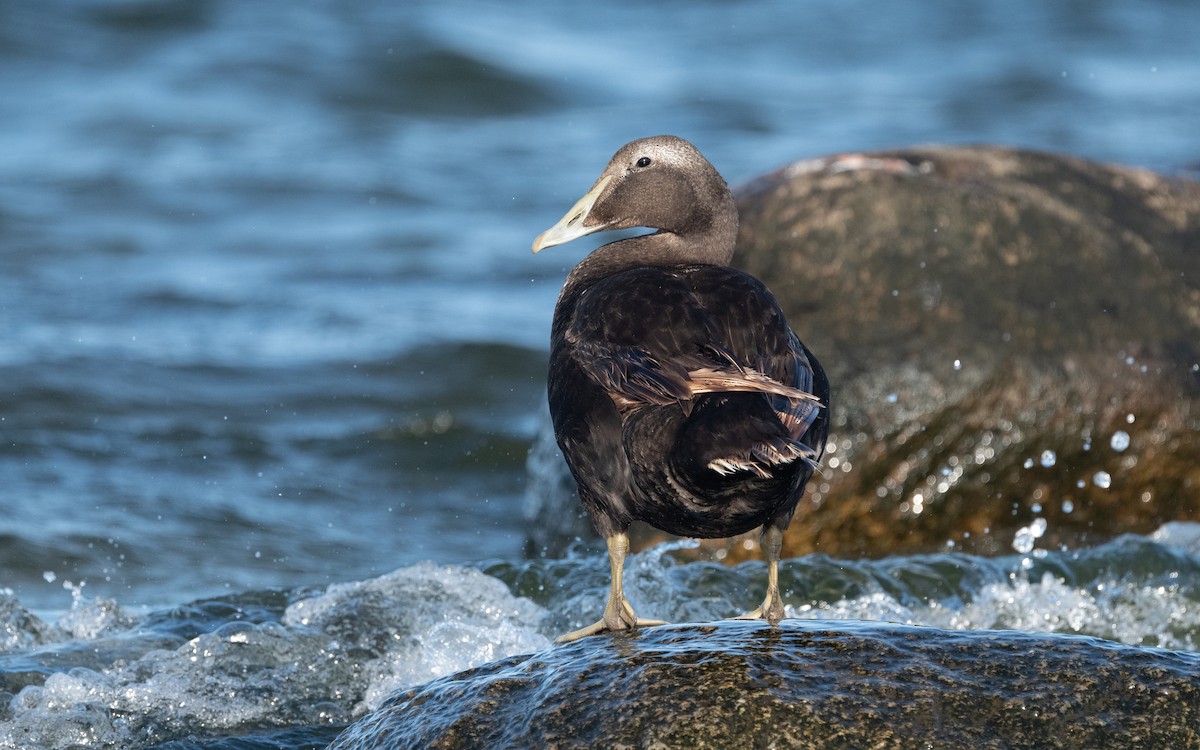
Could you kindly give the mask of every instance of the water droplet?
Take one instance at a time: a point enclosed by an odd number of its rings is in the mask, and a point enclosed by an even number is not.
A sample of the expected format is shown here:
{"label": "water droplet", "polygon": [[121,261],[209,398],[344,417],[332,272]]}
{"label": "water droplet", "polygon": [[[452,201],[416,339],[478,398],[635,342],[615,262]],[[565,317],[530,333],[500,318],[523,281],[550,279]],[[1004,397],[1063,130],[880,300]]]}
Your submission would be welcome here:
{"label": "water droplet", "polygon": [[1035,513],[1041,513],[1042,507],[1040,503],[1034,503],[1031,507],[1031,511]]}
{"label": "water droplet", "polygon": [[1021,528],[1015,535],[1012,544],[1012,548],[1017,552],[1021,554],[1026,554],[1032,550],[1034,541],[1026,528]]}
{"label": "water droplet", "polygon": [[1062,502],[1062,512],[1065,514],[1069,514],[1073,512],[1074,506],[1073,502],[1068,499]]}
{"label": "water droplet", "polygon": [[953,363],[953,369],[956,371],[960,371],[962,367],[961,362],[959,359],[955,359]]}
{"label": "water droplet", "polygon": [[1035,540],[1041,537],[1045,532],[1047,525],[1045,519],[1037,518],[1028,526],[1018,529],[1014,536],[1012,544],[1012,548],[1020,554],[1028,554],[1034,547]]}
{"label": "water droplet", "polygon": [[898,398],[896,393],[889,393],[886,398],[886,399],[889,404],[895,404]]}
{"label": "water droplet", "polygon": [[1023,467],[1026,469],[1032,468],[1033,464],[1033,458],[1027,458],[1023,464]]}
{"label": "water droplet", "polygon": [[1122,452],[1128,448],[1130,444],[1130,436],[1124,430],[1119,430],[1113,434],[1110,444],[1113,450],[1118,452]]}
{"label": "water droplet", "polygon": [[1041,465],[1046,468],[1053,467],[1056,462],[1056,453],[1051,450],[1044,450],[1041,455],[1040,460]]}
{"label": "water droplet", "polygon": [[1106,472],[1100,471],[1095,473],[1092,479],[1094,485],[1107,490],[1111,485],[1111,476]]}
{"label": "water droplet", "polygon": [[53,583],[56,579],[56,573],[53,571],[44,571],[43,576],[44,580],[49,583]]}

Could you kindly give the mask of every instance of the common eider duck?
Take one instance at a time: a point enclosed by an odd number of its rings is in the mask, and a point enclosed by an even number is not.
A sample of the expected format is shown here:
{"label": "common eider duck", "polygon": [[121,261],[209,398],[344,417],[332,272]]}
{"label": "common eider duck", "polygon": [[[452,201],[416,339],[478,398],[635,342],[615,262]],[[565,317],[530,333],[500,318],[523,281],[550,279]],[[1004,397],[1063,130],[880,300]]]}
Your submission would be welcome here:
{"label": "common eider duck", "polygon": [[778,623],[785,615],[777,581],[783,534],[824,451],[829,421],[829,385],[821,365],[790,328],[774,295],[755,277],[730,267],[738,228],[737,206],[724,179],[691,143],[675,136],[659,136],[632,141],[617,151],[592,187],[561,220],[534,240],[533,253],[597,232],[641,227],[657,231],[605,244],[582,259],[568,275],[554,310],[548,378],[548,400],[557,442],[578,486],[579,498],[599,534],[606,539],[612,579],[602,620],[558,638],[561,643],[601,632],[664,624],[637,617],[623,593],[622,572],[629,545],[626,531],[638,519],[673,535],[721,539],[762,527],[762,545],[768,568],[768,590],[760,607],[740,617]]}

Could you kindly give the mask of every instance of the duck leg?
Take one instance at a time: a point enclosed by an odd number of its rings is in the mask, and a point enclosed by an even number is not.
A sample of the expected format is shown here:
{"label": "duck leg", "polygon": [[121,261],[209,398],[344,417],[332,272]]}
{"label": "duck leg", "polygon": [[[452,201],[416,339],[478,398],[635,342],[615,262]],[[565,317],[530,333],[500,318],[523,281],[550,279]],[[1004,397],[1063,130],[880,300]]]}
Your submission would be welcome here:
{"label": "duck leg", "polygon": [[784,608],[778,587],[778,572],[782,545],[783,531],[771,525],[764,527],[762,541],[763,553],[768,565],[768,586],[766,595],[762,604],[756,609],[733,619],[764,619],[774,626],[785,617]]}
{"label": "duck leg", "polygon": [[623,533],[618,533],[606,539],[611,570],[610,592],[602,619],[596,623],[563,635],[555,640],[559,643],[565,643],[605,631],[617,631],[666,624],[662,620],[639,619],[623,594],[623,566],[629,547],[628,537]]}

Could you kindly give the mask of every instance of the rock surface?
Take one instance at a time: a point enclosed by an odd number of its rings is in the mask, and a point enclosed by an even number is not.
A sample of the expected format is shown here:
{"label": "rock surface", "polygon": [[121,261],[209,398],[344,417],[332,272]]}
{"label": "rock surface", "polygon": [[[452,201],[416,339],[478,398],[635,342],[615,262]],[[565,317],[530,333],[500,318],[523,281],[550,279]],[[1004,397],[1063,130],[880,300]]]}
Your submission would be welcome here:
{"label": "rock surface", "polygon": [[[954,547],[987,554],[1008,550],[1019,530],[1046,520],[1044,544],[1088,542],[1126,532],[1145,533],[1165,522],[1200,516],[1200,249],[1200,183],[1053,154],[995,148],[931,148],[843,155],[796,163],[739,190],[742,227],[735,262],[765,281],[780,299],[794,328],[823,362],[833,384],[834,428],[824,466],[789,531],[784,552],[871,556]],[[574,500],[557,489],[554,501],[540,498],[542,518],[574,514]]]}
{"label": "rock surface", "polygon": [[1200,743],[1200,657],[1192,654],[1131,647],[1086,638],[997,631],[956,632],[876,623],[789,621],[774,630],[763,623],[727,621],[708,625],[663,626],[626,635],[593,637],[530,656],[515,657],[437,680],[398,695],[349,729],[330,746],[334,750],[422,748],[802,748],[1015,747],[1068,748],[1191,747]]}
{"label": "rock surface", "polygon": [[1043,517],[1058,542],[1149,531],[1164,522],[1200,513],[1200,414],[1192,403],[1200,391],[1200,184],[1057,155],[993,148],[932,148],[832,158],[790,166],[743,190],[739,263],[767,280],[832,376],[838,450],[828,455],[826,474],[789,537],[794,548],[872,555],[935,546],[948,540],[984,552],[1007,549],[1015,530]]}

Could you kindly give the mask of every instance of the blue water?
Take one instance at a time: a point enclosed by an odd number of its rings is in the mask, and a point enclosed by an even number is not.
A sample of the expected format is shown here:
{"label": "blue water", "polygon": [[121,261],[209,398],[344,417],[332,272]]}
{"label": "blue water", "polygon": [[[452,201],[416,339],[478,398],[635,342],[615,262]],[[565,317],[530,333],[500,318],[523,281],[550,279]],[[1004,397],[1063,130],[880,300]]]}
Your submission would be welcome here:
{"label": "blue water", "polygon": [[[1200,94],[1200,4],[1183,1],[1069,3],[703,2],[510,3],[413,1],[365,4],[215,0],[0,1],[0,585],[19,609],[52,624],[107,598],[135,619],[202,600],[364,581],[425,561],[458,566],[522,558],[525,455],[537,431],[550,313],[565,271],[588,249],[585,241],[533,258],[529,243],[574,201],[617,147],[633,137],[671,131],[694,141],[734,185],[793,160],[834,152],[928,143],[1002,143],[1180,172],[1196,169]],[[96,635],[67,627],[48,642],[87,643]],[[36,662],[29,640],[15,637],[6,648]]]}

